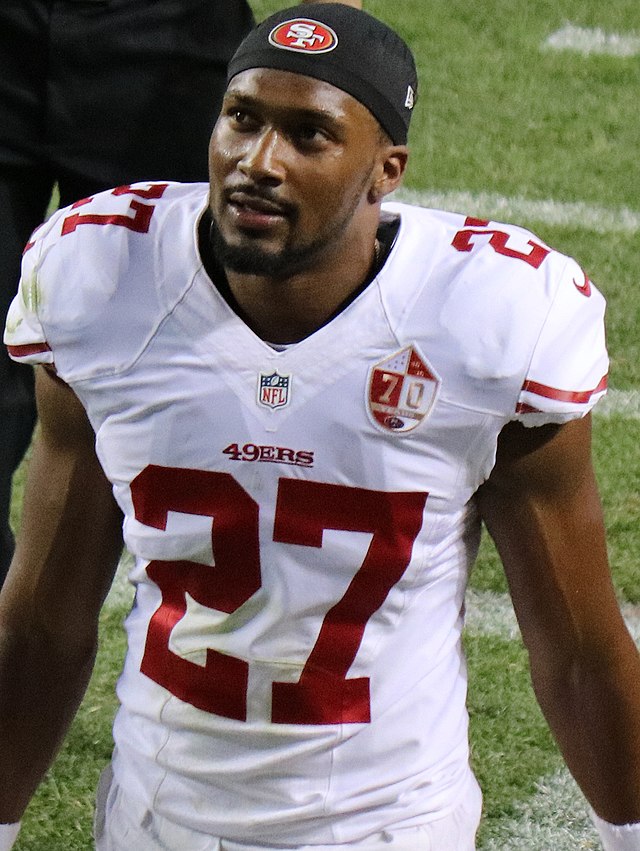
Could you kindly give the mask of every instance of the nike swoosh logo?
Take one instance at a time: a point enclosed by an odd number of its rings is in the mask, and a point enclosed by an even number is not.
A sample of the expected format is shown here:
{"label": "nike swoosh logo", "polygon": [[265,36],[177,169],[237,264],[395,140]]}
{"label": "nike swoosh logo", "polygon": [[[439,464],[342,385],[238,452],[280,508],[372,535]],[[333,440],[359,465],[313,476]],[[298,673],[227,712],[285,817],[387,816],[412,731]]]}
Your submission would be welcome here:
{"label": "nike swoosh logo", "polygon": [[573,282],[577,290],[586,297],[589,297],[591,294],[591,283],[587,275],[583,271],[584,281],[581,285],[574,278]]}

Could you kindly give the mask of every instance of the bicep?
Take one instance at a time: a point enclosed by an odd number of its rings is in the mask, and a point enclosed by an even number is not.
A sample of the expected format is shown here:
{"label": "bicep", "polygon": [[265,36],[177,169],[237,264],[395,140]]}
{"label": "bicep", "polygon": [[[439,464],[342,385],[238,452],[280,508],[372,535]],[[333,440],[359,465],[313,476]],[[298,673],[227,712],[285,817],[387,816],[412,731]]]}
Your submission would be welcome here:
{"label": "bicep", "polygon": [[[57,378],[38,367],[36,382],[39,424],[27,475],[20,530],[16,544],[16,552],[7,583],[7,595],[23,603],[28,600],[35,614],[45,609],[52,628],[82,629],[83,625],[94,621],[111,582],[122,547],[121,530],[121,515],[95,453],[95,437],[81,404],[71,389]],[[62,621],[55,625],[56,612]]]}
{"label": "bicep", "polygon": [[481,514],[500,554],[524,640],[533,658],[561,663],[564,650],[568,655],[600,653],[620,640],[622,623],[609,569],[602,510],[591,460],[590,418],[586,417],[563,425],[529,429],[516,424],[507,425],[500,438],[495,469],[477,496]]}

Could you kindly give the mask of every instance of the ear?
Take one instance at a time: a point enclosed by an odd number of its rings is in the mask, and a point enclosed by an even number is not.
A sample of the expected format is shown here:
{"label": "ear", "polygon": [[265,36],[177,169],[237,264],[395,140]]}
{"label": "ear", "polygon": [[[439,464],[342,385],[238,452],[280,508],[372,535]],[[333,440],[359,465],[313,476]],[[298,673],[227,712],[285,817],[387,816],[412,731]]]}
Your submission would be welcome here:
{"label": "ear", "polygon": [[377,203],[382,201],[384,197],[397,189],[401,183],[405,172],[408,160],[408,149],[406,145],[388,145],[381,148],[379,161],[374,172],[374,178],[369,191],[369,199],[371,203]]}

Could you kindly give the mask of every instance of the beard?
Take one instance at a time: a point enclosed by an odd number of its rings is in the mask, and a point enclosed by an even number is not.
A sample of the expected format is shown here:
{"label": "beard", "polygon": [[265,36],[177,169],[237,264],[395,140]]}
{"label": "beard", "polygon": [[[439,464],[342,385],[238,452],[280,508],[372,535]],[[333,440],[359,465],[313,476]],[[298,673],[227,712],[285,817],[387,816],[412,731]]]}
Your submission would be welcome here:
{"label": "beard", "polygon": [[302,272],[312,266],[327,244],[324,238],[296,246],[286,245],[277,252],[266,250],[248,238],[244,245],[231,245],[223,237],[214,222],[210,232],[211,243],[217,260],[225,269],[241,274],[282,279]]}
{"label": "beard", "polygon": [[[361,202],[364,191],[369,182],[374,167],[371,168],[360,183],[340,215],[325,225],[314,238],[297,244],[288,243],[278,250],[266,250],[260,246],[259,242],[247,235],[242,245],[232,245],[224,239],[213,218],[210,233],[210,240],[216,259],[227,270],[241,274],[272,278],[278,280],[288,278],[312,268],[323,255],[333,250],[338,240],[343,237]],[[293,229],[296,222],[296,214],[291,212],[291,224]]]}

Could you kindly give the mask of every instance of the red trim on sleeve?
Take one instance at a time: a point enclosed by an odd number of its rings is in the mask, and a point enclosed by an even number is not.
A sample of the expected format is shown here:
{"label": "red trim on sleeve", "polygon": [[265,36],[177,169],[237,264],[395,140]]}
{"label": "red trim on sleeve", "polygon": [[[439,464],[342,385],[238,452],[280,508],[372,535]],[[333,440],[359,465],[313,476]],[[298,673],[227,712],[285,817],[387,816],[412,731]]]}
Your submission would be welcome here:
{"label": "red trim on sleeve", "polygon": [[49,345],[45,342],[41,343],[38,343],[22,345],[7,345],[7,349],[10,355],[15,358],[20,358],[29,356],[35,354],[43,353],[51,350]]}
{"label": "red trim on sleeve", "polygon": [[592,397],[606,389],[607,385],[607,375],[604,375],[597,386],[594,389],[586,391],[570,391],[557,389],[534,381],[526,380],[523,385],[522,391],[532,393],[550,399],[578,404],[583,403],[588,403]]}
{"label": "red trim on sleeve", "polygon": [[467,216],[465,220],[465,227],[486,227],[490,224],[490,220],[487,220],[469,216]]}
{"label": "red trim on sleeve", "polygon": [[518,402],[516,409],[516,413],[520,413],[524,414],[531,413],[542,413],[544,412],[540,409],[523,402]]}

